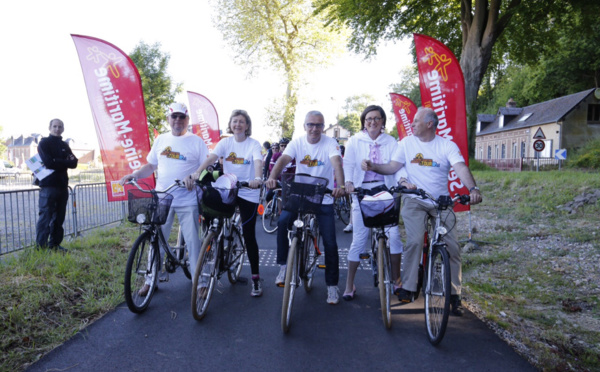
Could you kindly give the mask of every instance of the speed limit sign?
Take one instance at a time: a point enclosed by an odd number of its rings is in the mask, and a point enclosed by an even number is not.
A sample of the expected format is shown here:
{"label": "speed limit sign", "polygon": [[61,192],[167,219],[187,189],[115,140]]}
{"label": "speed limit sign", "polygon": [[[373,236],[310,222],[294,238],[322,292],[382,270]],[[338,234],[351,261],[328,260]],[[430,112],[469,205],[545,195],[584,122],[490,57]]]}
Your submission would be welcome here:
{"label": "speed limit sign", "polygon": [[545,146],[545,142],[543,140],[539,140],[539,139],[533,142],[533,147],[535,151],[540,152],[544,150]]}

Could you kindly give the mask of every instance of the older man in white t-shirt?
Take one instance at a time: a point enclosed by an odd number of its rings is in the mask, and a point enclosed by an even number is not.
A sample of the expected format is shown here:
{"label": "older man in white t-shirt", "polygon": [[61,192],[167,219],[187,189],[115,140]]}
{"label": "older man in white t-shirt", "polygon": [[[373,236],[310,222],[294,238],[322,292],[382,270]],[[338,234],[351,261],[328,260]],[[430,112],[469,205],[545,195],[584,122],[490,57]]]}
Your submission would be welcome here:
{"label": "older man in white t-shirt", "polygon": [[[164,236],[168,241],[175,214],[177,215],[187,247],[189,256],[189,270],[193,274],[200,250],[199,231],[199,215],[197,198],[194,189],[194,180],[198,179],[198,175],[194,173],[209,154],[207,146],[201,138],[187,131],[189,123],[189,114],[186,106],[181,103],[174,103],[169,106],[168,121],[172,132],[162,134],[156,138],[147,159],[148,163],[131,174],[124,176],[120,181],[121,185],[132,179],[140,179],[148,177],[157,170],[156,190],[163,190],[172,184],[176,179],[184,181],[186,188],[174,188],[170,192],[174,197],[166,223],[161,228]],[[144,296],[148,293],[152,280],[151,276],[147,276],[145,285],[139,290],[139,295]],[[161,250],[161,263],[163,251]]]}
{"label": "older man in white t-shirt", "polygon": [[[267,187],[272,189],[276,187],[277,179],[286,165],[296,158],[296,174],[307,174],[328,179],[328,188],[333,190],[331,195],[325,195],[322,202],[320,213],[316,214],[319,224],[325,252],[325,277],[328,290],[327,303],[336,305],[339,301],[338,281],[339,277],[339,258],[335,232],[335,225],[333,205],[333,197],[344,196],[344,176],[340,148],[336,141],[332,138],[322,135],[324,127],[324,118],[321,112],[311,110],[306,116],[304,126],[306,135],[291,141],[277,161],[266,183]],[[277,263],[281,265],[279,274],[276,280],[276,285],[281,285],[284,281],[289,244],[287,234],[289,224],[296,218],[296,214],[283,210],[279,219],[277,235]],[[334,189],[334,171],[338,187]]]}

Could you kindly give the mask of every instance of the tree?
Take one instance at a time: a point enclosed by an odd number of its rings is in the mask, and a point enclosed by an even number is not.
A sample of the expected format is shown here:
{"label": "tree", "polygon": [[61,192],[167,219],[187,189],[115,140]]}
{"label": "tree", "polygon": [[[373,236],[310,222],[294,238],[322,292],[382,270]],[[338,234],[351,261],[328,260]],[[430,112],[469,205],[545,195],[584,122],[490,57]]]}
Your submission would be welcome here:
{"label": "tree", "polygon": [[410,36],[414,33],[422,33],[432,36],[446,44],[460,60],[465,80],[466,107],[471,119],[469,130],[470,144],[474,144],[474,121],[478,91],[493,56],[494,47],[497,43],[502,46],[502,51],[496,51],[496,60],[506,56],[518,62],[537,58],[537,52],[545,46],[555,45],[556,35],[557,17],[570,13],[574,6],[579,6],[586,2],[582,0],[573,0],[569,2],[546,0],[434,0],[430,1],[410,0],[394,0],[382,2],[378,0],[317,0],[318,10],[327,14],[329,21],[345,24],[353,30],[349,45],[357,52],[363,52],[369,55],[375,53],[378,42],[382,39],[395,39]]}
{"label": "tree", "polygon": [[416,65],[411,65],[413,66],[406,67],[401,70],[399,74],[400,76],[400,83],[396,83],[389,86],[390,90],[395,93],[401,94],[407,97],[413,101],[417,107],[421,107],[421,98],[420,93],[418,73]]}
{"label": "tree", "polygon": [[161,134],[163,123],[166,123],[166,113],[170,104],[174,102],[175,96],[182,91],[182,87],[181,83],[174,83],[167,71],[170,55],[166,53],[161,52],[160,48],[161,44],[157,43],[149,45],[142,41],[135,48],[129,56],[135,64],[140,74],[148,123],[149,135],[153,143],[155,129]]}
{"label": "tree", "polygon": [[360,120],[360,116],[366,107],[376,100],[370,94],[362,94],[349,97],[346,98],[343,108],[345,112],[344,116],[338,114],[338,123],[343,127],[349,131],[351,135],[358,132],[361,126]]}
{"label": "tree", "polygon": [[[0,159],[5,159],[7,155],[7,147],[5,144],[5,139],[1,137],[0,138]],[[2,133],[3,129],[2,125],[1,127],[0,125],[0,133]]]}
{"label": "tree", "polygon": [[298,98],[299,87],[302,82],[302,74],[327,63],[333,55],[341,53],[345,42],[344,33],[330,30],[324,26],[323,16],[315,13],[310,0],[216,0],[217,15],[215,24],[236,54],[235,62],[250,68],[251,73],[257,68],[273,67],[283,73],[286,85],[281,130],[283,136],[289,137],[293,136],[295,114]]}

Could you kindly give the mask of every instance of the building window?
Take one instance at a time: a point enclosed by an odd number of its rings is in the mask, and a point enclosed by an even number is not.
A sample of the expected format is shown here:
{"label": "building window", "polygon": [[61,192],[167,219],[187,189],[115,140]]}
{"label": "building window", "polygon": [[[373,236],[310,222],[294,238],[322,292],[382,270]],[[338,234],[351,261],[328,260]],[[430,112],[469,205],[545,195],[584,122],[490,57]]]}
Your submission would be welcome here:
{"label": "building window", "polygon": [[499,149],[498,145],[495,145],[495,159],[499,159]]}
{"label": "building window", "polygon": [[525,142],[523,142],[525,141],[521,142],[521,158],[524,158],[525,156]]}
{"label": "building window", "polygon": [[517,152],[517,143],[515,143],[517,142],[513,143],[512,156],[512,158],[516,159],[517,157],[518,159]]}
{"label": "building window", "polygon": [[487,157],[487,159],[491,159],[492,153],[492,151],[491,146],[488,146]]}
{"label": "building window", "polygon": [[588,124],[600,124],[600,104],[588,104],[588,114],[587,121],[588,119]]}
{"label": "building window", "polygon": [[504,159],[506,158],[506,145],[504,144],[502,144],[501,149],[501,158]]}
{"label": "building window", "polygon": [[340,138],[340,131],[337,127],[335,130],[334,128],[334,138]]}

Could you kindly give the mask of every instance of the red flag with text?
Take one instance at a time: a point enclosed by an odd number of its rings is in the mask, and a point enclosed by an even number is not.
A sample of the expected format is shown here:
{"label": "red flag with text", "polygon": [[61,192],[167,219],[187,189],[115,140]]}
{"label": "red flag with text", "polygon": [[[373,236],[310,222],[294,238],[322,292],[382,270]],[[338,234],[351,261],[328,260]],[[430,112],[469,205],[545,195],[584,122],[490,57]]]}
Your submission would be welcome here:
{"label": "red flag with text", "polygon": [[396,124],[399,137],[399,140],[401,140],[405,137],[413,134],[411,125],[417,110],[417,107],[413,101],[409,98],[403,95],[396,93],[389,93],[392,101],[392,106],[396,119]]}
{"label": "red flag with text", "polygon": [[[150,149],[147,120],[139,72],[131,59],[119,48],[105,41],[93,37],[78,35],[71,35],[76,47],[82,69],[100,147],[109,202],[127,200],[126,190],[132,186],[123,187],[117,183],[124,176],[140,168],[145,162]],[[142,181],[151,188],[155,187],[154,175]]]}
{"label": "red flag with text", "polygon": [[[458,61],[450,49],[436,39],[420,34],[414,34],[417,62],[419,74],[422,105],[434,109],[439,119],[437,134],[456,143],[468,167],[468,142],[464,80],[462,70]],[[467,189],[452,168],[449,174],[448,188],[451,194],[470,194]],[[469,210],[469,206],[458,204],[453,208],[457,211]]]}
{"label": "red flag with text", "polygon": [[200,94],[188,91],[188,99],[190,107],[190,117],[192,125],[192,132],[202,138],[209,149],[209,150],[213,150],[219,141],[220,137],[218,115],[214,106],[208,98]]}

